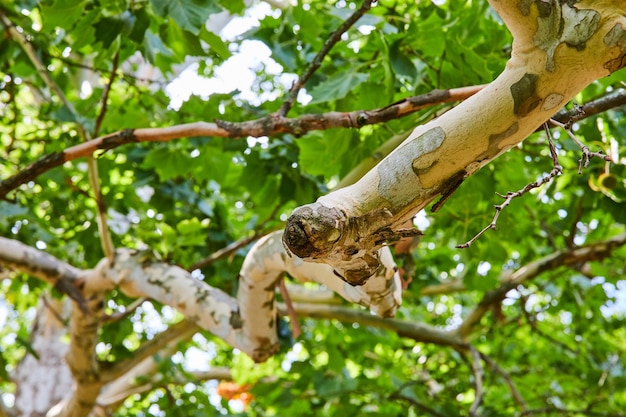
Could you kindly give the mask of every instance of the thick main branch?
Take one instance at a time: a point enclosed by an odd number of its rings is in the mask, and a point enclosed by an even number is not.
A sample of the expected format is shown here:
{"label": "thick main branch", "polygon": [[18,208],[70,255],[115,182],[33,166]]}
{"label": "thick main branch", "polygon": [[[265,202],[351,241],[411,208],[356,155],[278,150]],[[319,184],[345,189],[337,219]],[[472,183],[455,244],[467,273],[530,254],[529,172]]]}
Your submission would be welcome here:
{"label": "thick main branch", "polygon": [[516,37],[510,59],[504,72],[489,86],[437,119],[416,128],[406,140],[357,183],[319,198],[316,202],[296,209],[287,222],[284,244],[296,255],[308,261],[328,263],[344,277],[357,276],[355,283],[363,282],[376,268],[377,251],[385,244],[385,240],[403,234],[398,227],[439,196],[443,203],[466,178],[497,157],[522,141],[588,84],[621,68],[626,64],[626,16],[616,2],[550,2],[528,1],[493,1]]}

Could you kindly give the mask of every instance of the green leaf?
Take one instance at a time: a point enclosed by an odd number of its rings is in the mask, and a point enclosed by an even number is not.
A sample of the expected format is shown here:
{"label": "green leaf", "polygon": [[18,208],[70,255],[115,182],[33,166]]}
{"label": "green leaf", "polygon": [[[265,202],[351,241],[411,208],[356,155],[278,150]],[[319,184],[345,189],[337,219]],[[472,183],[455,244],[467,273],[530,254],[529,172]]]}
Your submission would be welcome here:
{"label": "green leaf", "polygon": [[311,104],[315,104],[339,99],[344,98],[349,92],[368,79],[370,75],[358,72],[357,68],[350,68],[350,69],[320,83],[313,88],[310,93],[312,97]]}
{"label": "green leaf", "polygon": [[214,0],[209,0],[205,1],[199,0],[150,0],[150,2],[159,16],[172,19],[183,29],[197,35],[208,19],[209,15],[221,11],[221,9]]}
{"label": "green leaf", "polygon": [[345,162],[344,158],[350,158],[352,152],[351,147],[351,143],[352,133],[347,130],[341,130],[332,135],[326,135],[316,132],[310,134],[298,141],[297,144],[300,149],[299,158],[299,163],[302,169],[314,175],[322,175],[329,178],[340,173],[341,169]]}
{"label": "green leaf", "polygon": [[165,147],[159,147],[151,150],[146,157],[142,165],[143,168],[154,168],[161,180],[167,180],[182,176],[188,173],[189,163],[191,159],[188,153],[180,149],[173,149]]}
{"label": "green leaf", "polygon": [[105,49],[109,48],[112,43],[120,34],[125,26],[125,24],[123,20],[119,18],[108,17],[104,17],[98,22],[93,26],[95,27],[96,41],[102,42],[103,46]]}
{"label": "green leaf", "polygon": [[148,14],[143,7],[142,8],[132,13],[135,18],[134,24],[128,36],[131,40],[139,44],[143,42],[145,34],[148,29],[150,25],[150,18]]}
{"label": "green leaf", "polygon": [[217,54],[220,58],[225,59],[229,58],[232,55],[228,48],[227,44],[217,35],[207,30],[203,27],[200,32],[200,39],[208,44],[211,50]]}
{"label": "green leaf", "polygon": [[43,28],[45,30],[52,30],[57,27],[68,29],[73,27],[76,23],[80,21],[81,16],[85,10],[86,1],[64,0],[56,0],[52,5],[41,4]]}

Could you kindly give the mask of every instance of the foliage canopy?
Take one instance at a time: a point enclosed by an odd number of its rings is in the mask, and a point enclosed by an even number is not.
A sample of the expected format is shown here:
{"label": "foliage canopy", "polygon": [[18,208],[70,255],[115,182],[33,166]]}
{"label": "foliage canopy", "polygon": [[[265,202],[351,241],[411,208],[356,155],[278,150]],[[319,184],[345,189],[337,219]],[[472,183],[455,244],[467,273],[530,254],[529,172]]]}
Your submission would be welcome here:
{"label": "foliage canopy", "polygon": [[[553,131],[563,174],[545,186],[513,201],[500,215],[497,226],[466,249],[454,248],[470,239],[492,220],[499,193],[518,190],[553,169],[545,133],[535,134],[467,180],[436,214],[422,212],[415,221],[425,232],[417,247],[396,259],[411,277],[398,318],[453,330],[482,301],[491,310],[473,327],[469,340],[484,361],[484,396],[479,415],[537,415],[621,415],[626,407],[626,369],[622,363],[626,349],[626,249],[617,247],[603,259],[546,264],[531,280],[510,289],[501,303],[486,302],[502,278],[545,256],[624,234],[626,221],[626,111],[623,106],[577,121],[573,130],[585,144],[614,158],[612,164],[596,158],[579,174],[580,149],[563,132]],[[17,0],[0,5],[2,19],[16,27],[35,57],[5,29],[0,41],[0,179],[8,178],[37,160],[93,138],[127,128],[162,127],[217,119],[235,122],[261,118],[279,110],[294,79],[308,67],[328,37],[360,4],[347,1],[306,0],[282,9],[257,2],[225,0],[130,1]],[[291,210],[328,192],[365,159],[381,159],[385,142],[444,112],[452,104],[440,104],[405,117],[356,129],[332,129],[256,138],[191,137],[158,143],[133,143],[95,154],[113,246],[155,250],[164,260],[188,268],[234,242],[281,228]],[[175,352],[157,354],[161,379],[146,378],[150,388],[128,396],[113,415],[332,415],[467,415],[477,394],[472,356],[436,344],[418,343],[397,333],[357,323],[300,318],[304,334],[294,340],[287,318],[281,318],[282,351],[260,366],[206,332],[179,343]],[[381,0],[337,42],[307,83],[288,116],[380,108],[407,97],[445,89],[490,83],[503,69],[510,53],[511,36],[486,1]],[[0,235],[43,250],[79,268],[93,268],[104,256],[98,224],[98,208],[84,158],[47,170],[0,201]],[[17,386],[9,377],[25,354],[34,354],[29,339],[38,303],[51,289],[27,274],[3,269],[0,341],[0,391],[7,407]],[[144,343],[181,318],[171,307],[145,300],[132,314],[101,326],[97,358],[111,362],[130,357]],[[178,107],[172,105],[170,82],[185,68],[210,79],[242,52],[267,48],[272,56],[250,69],[255,76],[250,90],[191,95]],[[249,244],[195,270],[195,276],[231,294],[236,291],[238,275]],[[246,386],[254,398],[242,412],[241,403],[216,396],[216,381],[206,381],[195,371],[226,365],[239,386]],[[623,70],[590,85],[575,100],[582,104],[622,88]],[[231,37],[220,36],[220,22],[253,13],[261,17],[249,30]],[[125,311],[134,301],[116,290],[108,295],[105,311],[111,315]]]}

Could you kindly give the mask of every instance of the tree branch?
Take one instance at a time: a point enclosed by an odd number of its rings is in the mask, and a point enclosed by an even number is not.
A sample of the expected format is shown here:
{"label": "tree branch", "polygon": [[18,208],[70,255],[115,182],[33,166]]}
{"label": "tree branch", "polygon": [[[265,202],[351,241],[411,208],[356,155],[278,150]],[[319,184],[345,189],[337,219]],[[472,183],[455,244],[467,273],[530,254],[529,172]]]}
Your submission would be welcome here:
{"label": "tree branch", "polygon": [[521,408],[523,413],[526,413],[528,409],[527,405],[524,399],[520,393],[510,375],[504,370],[492,359],[488,356],[480,352],[480,357],[484,360],[487,365],[503,379],[508,386],[512,396],[515,401]]}
{"label": "tree branch", "polygon": [[493,4],[514,34],[512,57],[499,77],[479,93],[437,118],[416,128],[405,141],[356,183],[318,198],[316,202],[296,208],[287,222],[284,242],[290,251],[308,261],[330,264],[343,276],[357,275],[361,282],[367,279],[367,271],[374,272],[377,266],[371,260],[379,248],[400,229],[402,224],[438,197],[444,202],[462,181],[499,156],[521,142],[592,81],[618,70],[626,64],[626,44],[623,40],[623,29],[626,25],[626,18],[614,3],[584,3],[588,9],[580,10],[570,2],[517,2],[493,0]]}
{"label": "tree branch", "polygon": [[544,272],[562,266],[576,265],[581,262],[602,260],[607,257],[616,249],[626,244],[626,232],[608,239],[577,248],[558,251],[523,266],[502,281],[500,285],[495,289],[487,292],[477,306],[469,313],[454,333],[465,339],[470,335],[475,325],[479,323],[483,316],[492,306],[501,302],[509,291]]}
{"label": "tree branch", "polygon": [[322,48],[314,58],[310,65],[292,86],[286,99],[277,113],[281,116],[286,116],[292,107],[296,99],[299,92],[306,83],[322,64],[324,58],[341,38],[344,33],[368,11],[376,0],[364,0],[361,6],[332,33],[325,42]]}
{"label": "tree branch", "polygon": [[[61,102],[73,116],[76,121],[75,125],[79,135],[84,142],[89,142],[91,137],[83,125],[79,120],[81,120],[81,116],[67,98],[62,90],[52,78],[46,68],[40,60],[31,44],[25,38],[15,27],[6,15],[0,9],[0,19],[6,28],[9,34],[22,48],[46,85],[55,93]],[[97,163],[90,154],[88,160],[88,173],[90,185],[92,187],[97,205],[97,221],[102,248],[105,255],[111,260],[113,256],[113,246],[111,237],[106,218],[106,208],[103,202],[97,166]],[[110,86],[106,90],[104,98],[105,102],[102,108],[102,117],[106,109],[106,100]],[[114,71],[117,64],[117,59],[114,62]],[[0,198],[5,197],[0,192]],[[112,76],[109,83],[113,82]],[[97,125],[96,130],[100,127]]]}
{"label": "tree branch", "polygon": [[186,319],[172,325],[149,341],[143,343],[138,349],[134,351],[132,357],[119,362],[111,363],[103,363],[101,367],[100,380],[103,384],[108,384],[120,378],[121,376],[130,372],[140,363],[146,359],[151,357],[171,345],[175,345],[177,341],[181,341],[187,339],[200,330],[198,326]]}
{"label": "tree branch", "polygon": [[407,98],[382,108],[371,110],[360,110],[349,112],[332,112],[321,114],[308,114],[293,118],[288,118],[274,114],[255,120],[244,122],[232,122],[218,121],[214,123],[200,122],[157,128],[127,129],[96,138],[90,141],[73,146],[61,152],[45,155],[14,175],[0,182],[0,199],[4,199],[8,193],[21,185],[33,180],[44,172],[70,161],[83,157],[88,157],[98,151],[107,151],[126,144],[142,142],[164,142],[184,137],[201,136],[228,137],[233,138],[270,136],[282,133],[287,133],[299,136],[311,131],[335,128],[359,128],[366,125],[381,123],[400,118],[432,105],[466,99],[481,90],[484,86],[473,86],[447,90],[438,90],[422,95]]}
{"label": "tree branch", "polygon": [[46,282],[63,293],[68,295],[72,300],[76,301],[81,308],[86,312],[86,301],[81,291],[78,287],[88,273],[60,260],[49,254],[26,245],[16,240],[5,238],[0,236],[0,264],[16,269]]}
{"label": "tree branch", "polygon": [[[467,345],[462,339],[451,333],[426,324],[412,321],[395,319],[386,319],[373,315],[366,311],[346,307],[303,303],[294,303],[294,308],[298,316],[316,319],[334,319],[342,322],[351,323],[357,323],[361,325],[374,327],[390,331],[395,333],[402,337],[408,338],[421,343],[431,343],[443,346],[457,347],[464,349]],[[287,315],[287,309],[284,304],[278,303],[278,311],[283,315]]]}
{"label": "tree branch", "polygon": [[516,198],[520,197],[534,189],[541,187],[562,173],[562,167],[559,162],[557,152],[551,136],[551,133],[547,124],[544,125],[550,152],[553,164],[553,168],[547,175],[540,179],[528,184],[521,189],[515,192],[507,192],[507,195],[497,194],[501,197],[505,199],[505,201],[499,205],[495,205],[495,214],[490,224],[485,227],[464,244],[458,245],[455,248],[468,248],[481,236],[489,230],[495,230],[498,218],[502,211]]}
{"label": "tree branch", "polygon": [[470,408],[469,413],[470,416],[473,417],[479,416],[478,410],[483,401],[484,395],[483,382],[484,374],[484,370],[481,361],[481,357],[480,353],[477,349],[470,345],[469,347],[470,355],[471,356],[470,361],[472,372],[474,376],[475,394],[475,398]]}

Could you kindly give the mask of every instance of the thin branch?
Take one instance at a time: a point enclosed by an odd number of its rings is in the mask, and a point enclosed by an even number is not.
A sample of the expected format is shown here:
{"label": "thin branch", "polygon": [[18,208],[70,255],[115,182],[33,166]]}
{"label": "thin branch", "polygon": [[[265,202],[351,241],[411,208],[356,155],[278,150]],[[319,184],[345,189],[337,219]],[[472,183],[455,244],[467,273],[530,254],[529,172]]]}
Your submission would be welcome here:
{"label": "thin branch", "polygon": [[582,151],[582,155],[579,161],[578,175],[582,174],[582,170],[587,167],[591,159],[595,157],[602,159],[608,162],[613,162],[610,156],[604,154],[600,152],[594,152],[590,151],[589,147],[580,141],[576,136],[568,125],[552,119],[551,118],[550,123],[563,129]]}
{"label": "thin branch", "polygon": [[82,293],[78,287],[84,279],[86,272],[58,259],[47,253],[34,248],[16,240],[0,237],[0,264],[21,271],[48,283],[78,303],[85,312],[86,310],[86,300]]}
{"label": "thin branch", "polygon": [[508,192],[504,195],[498,193],[499,196],[505,199],[505,201],[499,205],[494,206],[496,212],[491,222],[467,242],[456,246],[458,248],[468,248],[480,237],[489,230],[496,230],[496,225],[499,217],[503,209],[507,207],[513,200],[527,193],[532,190],[540,187],[562,173],[562,167],[559,162],[557,152],[552,139],[551,133],[547,124],[544,125],[549,145],[550,152],[553,163],[553,168],[548,175],[538,180],[528,184],[521,189],[515,192]]}
{"label": "thin branch", "polygon": [[478,410],[483,401],[484,395],[483,383],[484,371],[482,364],[480,352],[474,347],[470,345],[469,349],[471,357],[470,363],[471,363],[472,372],[474,376],[475,394],[475,398],[470,408],[469,413],[470,416],[473,417],[479,416]]}
{"label": "thin branch", "polygon": [[173,339],[182,339],[189,337],[201,329],[197,325],[187,320],[183,320],[173,325],[166,330],[159,334],[149,341],[144,343],[133,353],[132,357],[115,363],[101,363],[100,381],[104,384],[108,383],[118,378],[128,372],[145,359],[156,354],[170,344]]}
{"label": "thin branch", "polygon": [[[365,326],[369,326],[384,329],[394,332],[400,336],[408,338],[420,343],[432,343],[437,345],[453,347],[463,349],[467,344],[454,334],[426,324],[413,321],[388,318],[383,318],[371,314],[370,312],[347,307],[331,305],[324,305],[305,303],[294,303],[294,308],[298,316],[319,319],[332,319],[349,323],[358,323]],[[277,308],[280,314],[287,315],[287,308],[284,303],[278,303]]]}
{"label": "thin branch", "polygon": [[626,414],[621,413],[601,412],[595,412],[585,409],[568,409],[557,407],[550,407],[552,408],[532,409],[528,410],[522,413],[522,417],[546,414],[555,414],[559,416],[565,416],[570,415],[575,416],[598,417],[626,417]]}
{"label": "thin branch", "polygon": [[581,353],[572,348],[565,343],[558,340],[551,335],[542,331],[538,326],[536,317],[529,312],[526,307],[526,303],[528,302],[528,297],[522,295],[520,299],[522,305],[521,308],[524,316],[532,331],[564,350],[575,355]]}
{"label": "thin branch", "polygon": [[106,84],[101,101],[101,108],[95,123],[93,137],[98,137],[101,127],[103,121],[108,109],[108,100],[111,88],[115,80],[119,62],[119,49],[114,55],[112,63],[112,68],[110,72],[109,78],[109,82]]}
{"label": "thin branch", "polygon": [[438,104],[466,99],[481,90],[485,86],[473,86],[447,90],[438,90],[422,95],[407,98],[382,108],[371,110],[360,110],[349,112],[330,112],[322,114],[309,114],[294,118],[287,118],[275,114],[259,119],[238,123],[219,121],[215,123],[199,122],[156,128],[127,129],[96,138],[90,141],[73,146],[63,151],[43,156],[16,174],[0,182],[0,199],[4,199],[8,193],[21,185],[33,180],[44,172],[76,159],[89,156],[98,151],[105,151],[127,144],[141,142],[163,142],[185,137],[198,136],[231,137],[231,138],[271,136],[280,133],[287,133],[300,136],[307,132],[335,128],[359,128],[366,125],[381,123],[400,118],[424,108]]}
{"label": "thin branch", "polygon": [[286,99],[277,113],[281,116],[286,116],[292,107],[296,99],[299,92],[306,83],[322,64],[324,58],[338,41],[341,40],[342,35],[368,11],[376,0],[364,0],[361,6],[332,33],[325,42],[321,49],[308,67],[304,72],[292,86]]}
{"label": "thin branch", "polygon": [[622,88],[618,88],[618,89],[599,98],[588,102],[580,106],[574,106],[574,108],[569,110],[564,109],[556,113],[552,118],[552,119],[570,126],[575,122],[583,119],[606,111],[618,107],[626,105],[626,90]]}
{"label": "thin branch", "polygon": [[523,266],[512,274],[495,289],[487,292],[479,303],[465,318],[455,333],[464,339],[471,333],[475,325],[480,322],[485,313],[494,305],[501,302],[509,291],[548,270],[554,269],[560,266],[571,266],[587,261],[598,261],[607,257],[617,248],[626,244],[626,232],[608,239],[573,249],[558,251]]}
{"label": "thin branch", "polygon": [[112,314],[107,314],[103,315],[102,320],[105,323],[109,323],[118,322],[134,314],[137,309],[145,302],[149,300],[146,298],[138,298],[125,308],[124,312],[116,312]]}
{"label": "thin branch", "polygon": [[436,417],[446,417],[445,415],[440,413],[437,411],[418,401],[411,397],[407,396],[401,394],[400,389],[390,395],[388,398],[391,400],[401,400],[406,402],[413,406],[422,412],[427,413]]}
{"label": "thin branch", "polygon": [[525,401],[508,372],[503,369],[492,359],[484,353],[480,353],[480,356],[485,363],[504,380],[507,385],[512,396],[515,401],[521,408],[523,413],[526,413],[528,411],[528,407]]}
{"label": "thin branch", "polygon": [[251,236],[243,238],[233,242],[211,254],[211,255],[191,265],[186,271],[192,271],[203,268],[218,260],[228,256],[239,249],[277,229],[263,230],[266,225],[274,218],[282,205],[280,204],[275,207],[267,218],[259,225]]}
{"label": "thin branch", "polygon": [[[74,117],[76,121],[76,127],[80,137],[86,142],[90,141],[91,137],[82,124],[77,121],[82,117],[76,110],[57,83],[53,80],[47,69],[37,55],[33,47],[4,13],[0,9],[0,20],[6,28],[11,38],[15,40],[26,54],[44,82],[57,96],[62,103]],[[101,197],[100,184],[96,162],[90,154],[88,161],[88,174],[90,184],[94,192],[94,197],[97,203],[98,217],[97,215],[100,239],[103,251],[108,258],[112,260],[114,256],[114,252],[111,238],[106,219],[106,211]],[[113,82],[113,76],[110,81]],[[106,94],[108,97],[108,90]]]}
{"label": "thin branch", "polygon": [[284,277],[279,280],[278,287],[283,299],[286,306],[288,317],[289,315],[291,325],[293,338],[296,339],[302,334],[300,323],[299,325],[297,314],[295,310],[290,296],[285,284]]}

